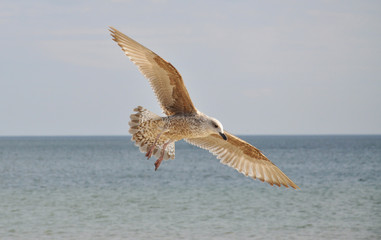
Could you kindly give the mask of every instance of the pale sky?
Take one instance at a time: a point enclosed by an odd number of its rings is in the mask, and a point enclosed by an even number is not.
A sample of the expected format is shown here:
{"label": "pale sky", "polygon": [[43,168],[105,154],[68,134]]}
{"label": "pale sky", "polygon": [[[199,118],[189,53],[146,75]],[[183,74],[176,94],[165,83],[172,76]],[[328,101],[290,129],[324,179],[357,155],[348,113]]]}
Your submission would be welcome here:
{"label": "pale sky", "polygon": [[381,1],[284,1],[225,1],[115,0],[101,1],[1,0],[0,7],[0,136],[39,135],[128,135],[128,121],[134,107],[141,105],[157,113],[162,113],[147,80],[142,76],[109,35],[108,26],[112,26],[146,46],[174,65],[181,74],[196,107],[201,111],[219,120],[229,132],[241,134],[381,134]]}

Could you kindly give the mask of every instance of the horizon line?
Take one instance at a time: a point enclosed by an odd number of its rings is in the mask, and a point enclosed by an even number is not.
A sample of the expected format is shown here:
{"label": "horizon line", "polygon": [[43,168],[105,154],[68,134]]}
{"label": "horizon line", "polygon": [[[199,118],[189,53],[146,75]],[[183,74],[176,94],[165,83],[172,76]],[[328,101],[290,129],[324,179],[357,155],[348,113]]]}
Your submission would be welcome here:
{"label": "horizon line", "polygon": [[[381,136],[381,133],[370,133],[372,134],[366,133],[324,133],[322,134],[235,134],[233,135],[242,136]],[[90,135],[77,135],[73,134],[73,135],[68,134],[68,135],[63,134],[61,135],[0,135],[0,138],[25,137],[130,137],[133,135],[129,135],[115,134],[116,135],[110,134],[105,135],[101,134],[97,135],[98,134]]]}

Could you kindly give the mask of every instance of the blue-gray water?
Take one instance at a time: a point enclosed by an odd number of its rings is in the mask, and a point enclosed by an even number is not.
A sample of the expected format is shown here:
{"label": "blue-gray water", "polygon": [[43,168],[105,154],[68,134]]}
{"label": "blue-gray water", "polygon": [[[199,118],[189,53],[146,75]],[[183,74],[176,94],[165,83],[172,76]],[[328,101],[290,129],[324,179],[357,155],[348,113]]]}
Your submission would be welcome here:
{"label": "blue-gray water", "polygon": [[154,158],[147,161],[127,137],[0,137],[0,239],[195,239],[381,239],[381,136],[245,136],[244,139],[258,147],[299,186],[301,190],[272,187],[268,184],[253,180],[220,163],[215,157],[206,151],[181,142],[176,144],[176,159],[163,162],[158,171],[154,171]]}

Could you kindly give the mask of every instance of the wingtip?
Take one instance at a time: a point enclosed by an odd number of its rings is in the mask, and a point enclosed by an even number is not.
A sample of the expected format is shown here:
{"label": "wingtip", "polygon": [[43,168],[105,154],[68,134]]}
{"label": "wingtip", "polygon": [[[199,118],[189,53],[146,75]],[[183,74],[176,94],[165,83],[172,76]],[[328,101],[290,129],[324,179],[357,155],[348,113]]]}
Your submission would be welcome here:
{"label": "wingtip", "polygon": [[113,39],[115,42],[115,37],[117,32],[118,32],[118,30],[111,26],[109,26],[109,29],[108,29],[111,34],[111,35],[114,39]]}
{"label": "wingtip", "polygon": [[301,189],[294,183],[292,182],[290,183],[286,186],[285,184],[284,186],[288,187],[286,188],[290,187],[296,190]]}
{"label": "wingtip", "polygon": [[297,190],[301,190],[299,186],[295,185],[293,186],[292,187]]}
{"label": "wingtip", "polygon": [[[296,190],[300,189],[299,185],[298,187],[294,182],[291,182],[293,181],[286,183],[271,182],[265,181],[272,186],[275,186],[273,187],[278,186],[280,189],[283,185],[283,187],[288,188],[292,188]],[[263,182],[261,179],[260,180]]]}
{"label": "wingtip", "polygon": [[118,30],[117,30],[113,27],[111,26],[110,25],[108,30],[110,31],[110,35],[112,36],[112,40],[116,42],[117,42],[117,34]]}

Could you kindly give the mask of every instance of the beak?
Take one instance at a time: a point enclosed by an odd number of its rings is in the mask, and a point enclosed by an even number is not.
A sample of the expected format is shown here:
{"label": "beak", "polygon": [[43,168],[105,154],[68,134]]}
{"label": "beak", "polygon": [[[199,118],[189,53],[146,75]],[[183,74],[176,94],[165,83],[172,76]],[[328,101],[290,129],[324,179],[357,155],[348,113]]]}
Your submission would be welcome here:
{"label": "beak", "polygon": [[223,133],[219,132],[220,136],[225,140],[227,140],[227,136]]}

